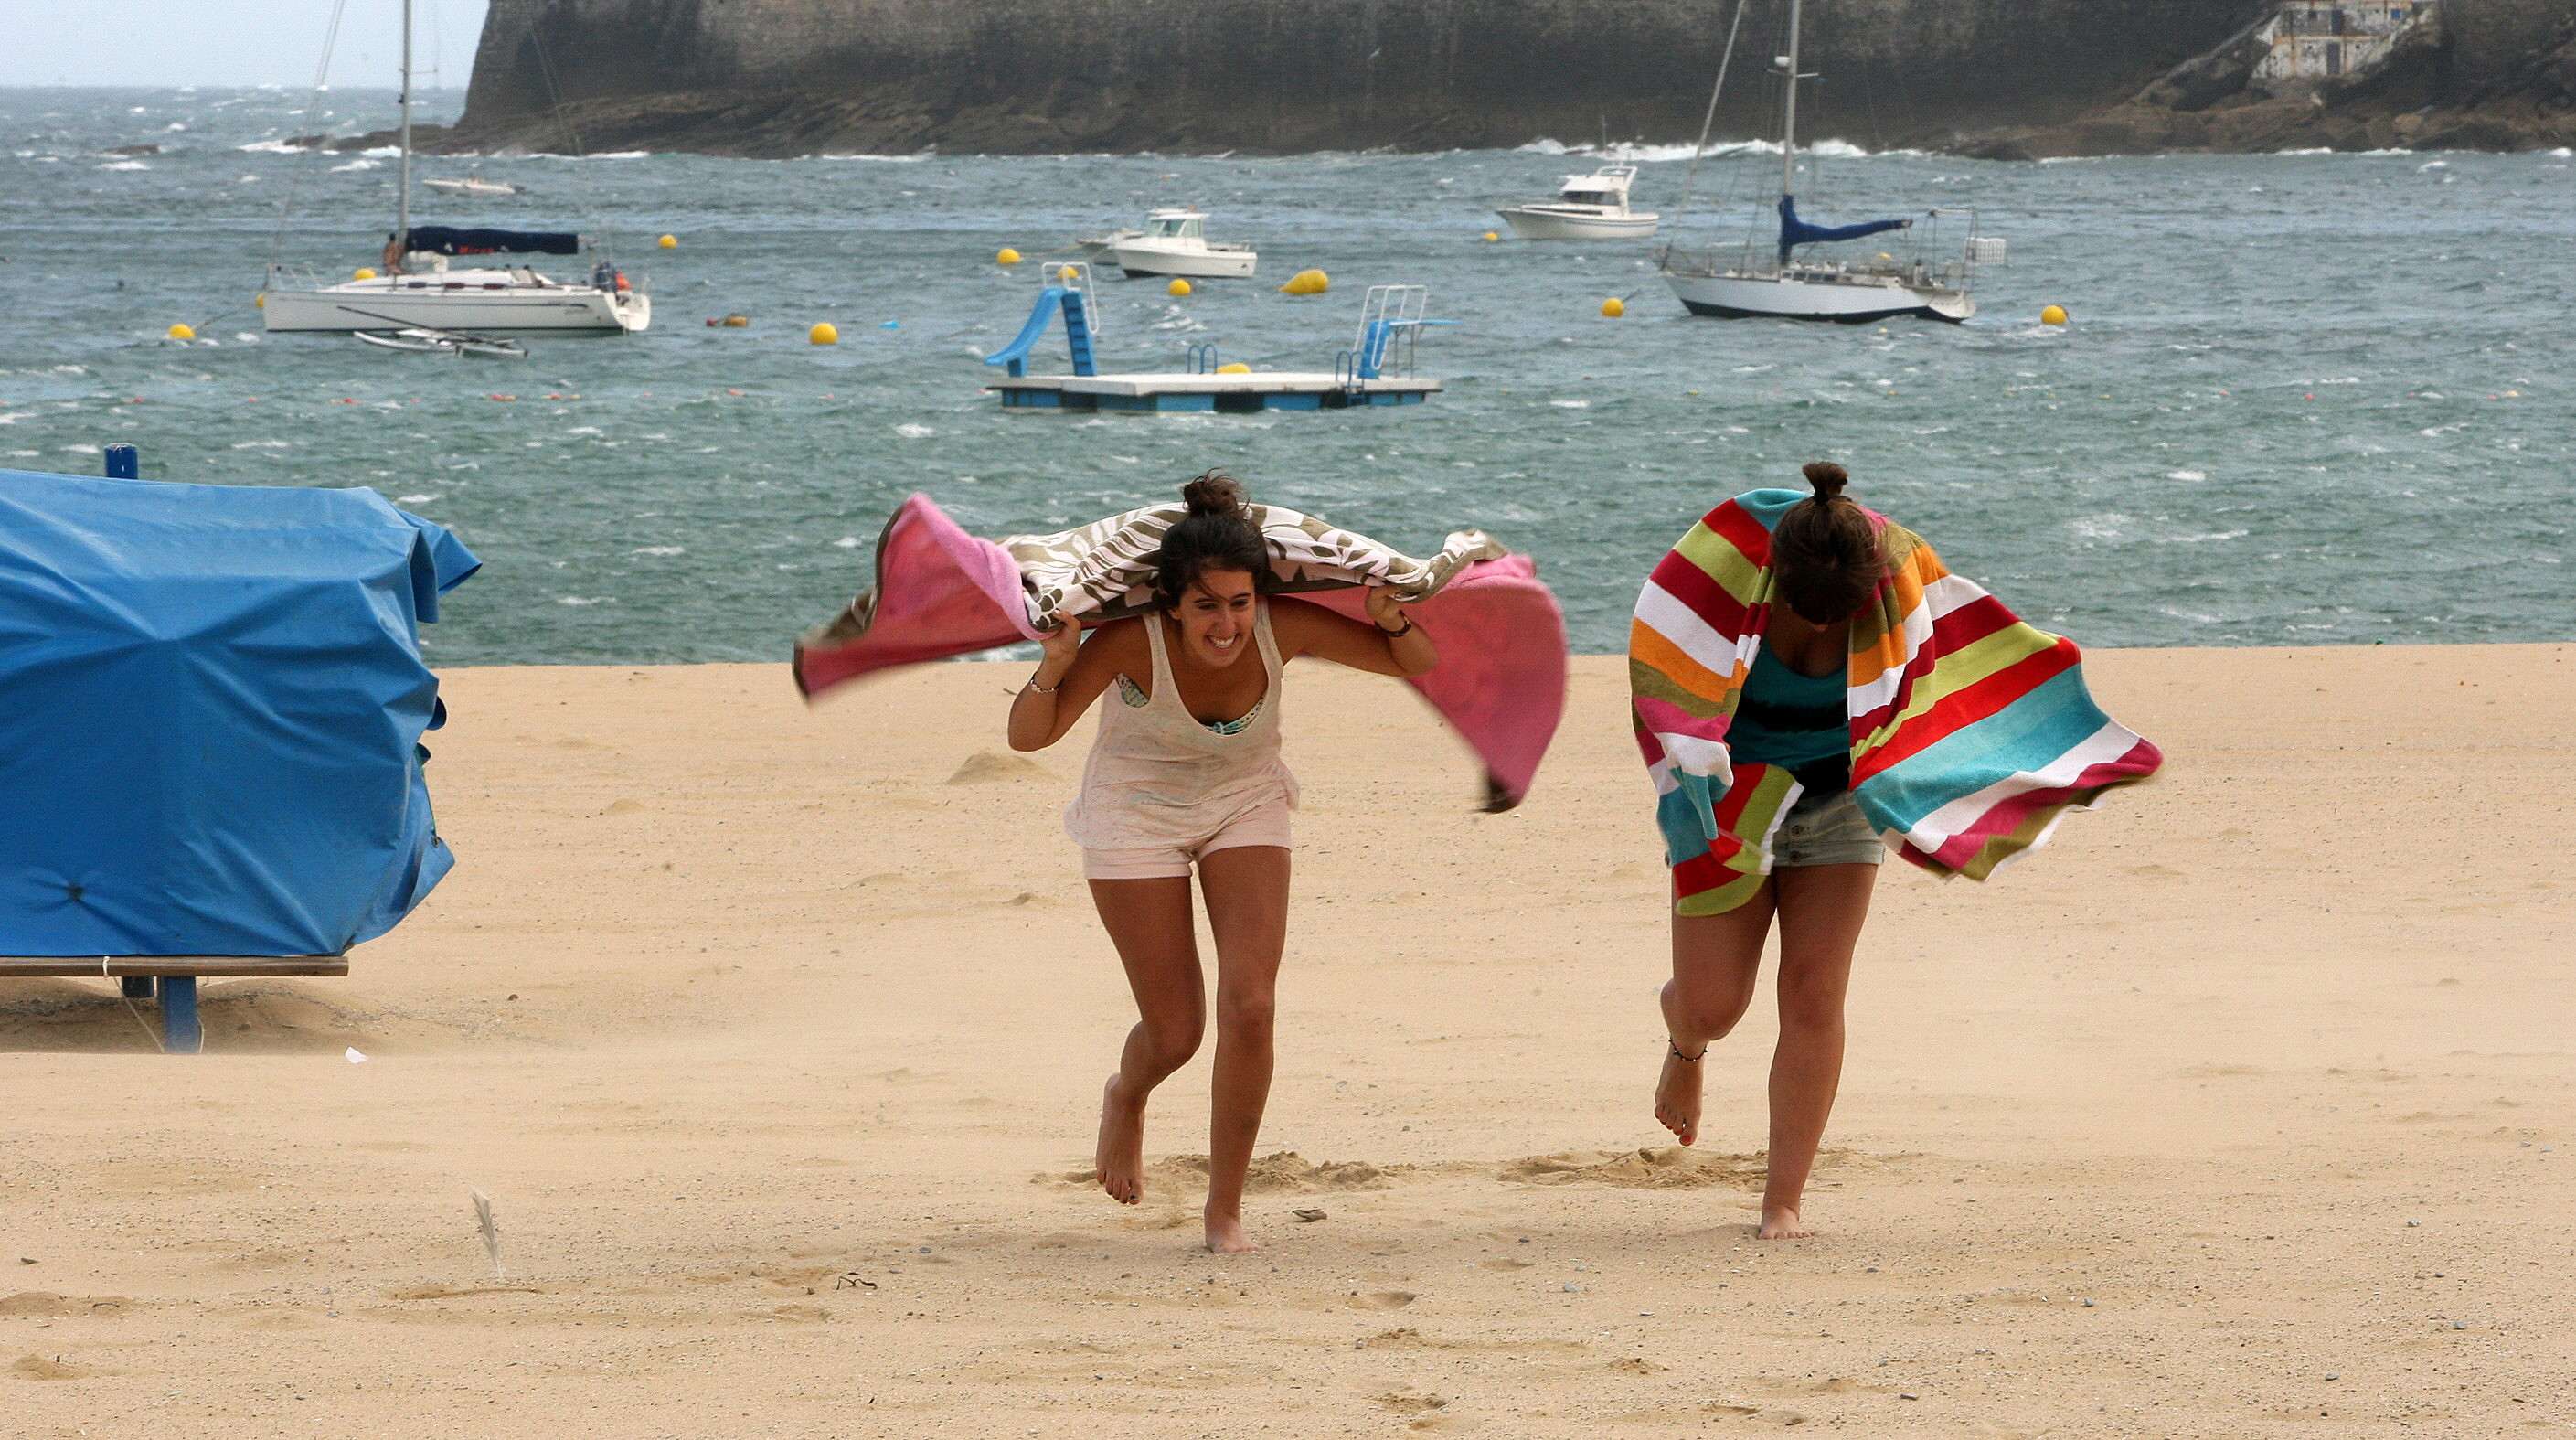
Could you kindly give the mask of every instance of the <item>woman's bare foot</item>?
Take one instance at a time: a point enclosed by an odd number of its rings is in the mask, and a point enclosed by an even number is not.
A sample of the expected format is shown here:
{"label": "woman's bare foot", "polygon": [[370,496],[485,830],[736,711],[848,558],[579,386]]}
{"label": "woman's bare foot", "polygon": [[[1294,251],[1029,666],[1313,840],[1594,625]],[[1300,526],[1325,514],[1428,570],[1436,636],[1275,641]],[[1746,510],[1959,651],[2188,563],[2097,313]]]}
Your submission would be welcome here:
{"label": "woman's bare foot", "polygon": [[1220,1215],[1209,1211],[1205,1216],[1205,1242],[1207,1250],[1219,1254],[1238,1254],[1252,1252],[1260,1247],[1245,1234],[1239,1214]]}
{"label": "woman's bare foot", "polygon": [[1104,1087],[1104,1098],[1095,1156],[1096,1175],[1104,1192],[1124,1205],[1139,1204],[1142,1193],[1142,1154],[1144,1101],[1126,1102],[1119,1093],[1119,1076],[1113,1075]]}
{"label": "woman's bare foot", "polygon": [[[1702,1064],[1697,1060],[1686,1059],[1669,1045],[1656,1089],[1654,1111],[1657,1120],[1676,1135],[1682,1145],[1688,1146],[1695,1142],[1702,1106]],[[1703,1048],[1699,1053],[1703,1058],[1707,1051]]]}
{"label": "woman's bare foot", "polygon": [[1777,1206],[1765,1203],[1757,1235],[1762,1239],[1796,1239],[1807,1238],[1814,1233],[1801,1222],[1798,1210],[1792,1207]]}

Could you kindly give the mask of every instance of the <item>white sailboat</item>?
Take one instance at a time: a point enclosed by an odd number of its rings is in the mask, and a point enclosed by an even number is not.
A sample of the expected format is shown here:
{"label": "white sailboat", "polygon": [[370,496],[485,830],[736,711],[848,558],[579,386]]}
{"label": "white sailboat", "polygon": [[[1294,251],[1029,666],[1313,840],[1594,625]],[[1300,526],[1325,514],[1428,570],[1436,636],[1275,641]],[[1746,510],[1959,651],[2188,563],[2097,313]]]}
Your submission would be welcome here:
{"label": "white sailboat", "polygon": [[531,334],[623,334],[648,328],[650,299],[607,259],[598,260],[586,282],[557,281],[526,265],[454,269],[449,257],[536,253],[576,255],[583,249],[577,233],[413,225],[411,218],[412,0],[403,0],[402,13],[401,157],[396,223],[380,258],[385,272],[334,284],[272,264],[260,302],[267,332],[388,333],[414,329],[482,335]]}
{"label": "white sailboat", "polygon": [[[1783,59],[1782,178],[1777,206],[1779,232],[1774,247],[1750,240],[1740,249],[1691,253],[1668,247],[1659,258],[1659,272],[1688,310],[1697,315],[1722,318],[1768,318],[1863,323],[1908,316],[1963,322],[1976,312],[1970,289],[1976,263],[2002,260],[2004,241],[1976,235],[1974,213],[1967,211],[1969,238],[1958,259],[1935,264],[1922,259],[1899,260],[1884,254],[1862,261],[1801,258],[1800,247],[1854,239],[1913,226],[1910,218],[1875,220],[1840,226],[1817,225],[1799,217],[1796,207],[1798,81],[1809,78],[1798,71],[1800,0],[1788,0],[1788,53]],[[1709,129],[1704,125],[1698,152],[1705,152]],[[1709,114],[1713,122],[1717,98],[1713,93]],[[1928,216],[1963,213],[1934,209]]]}

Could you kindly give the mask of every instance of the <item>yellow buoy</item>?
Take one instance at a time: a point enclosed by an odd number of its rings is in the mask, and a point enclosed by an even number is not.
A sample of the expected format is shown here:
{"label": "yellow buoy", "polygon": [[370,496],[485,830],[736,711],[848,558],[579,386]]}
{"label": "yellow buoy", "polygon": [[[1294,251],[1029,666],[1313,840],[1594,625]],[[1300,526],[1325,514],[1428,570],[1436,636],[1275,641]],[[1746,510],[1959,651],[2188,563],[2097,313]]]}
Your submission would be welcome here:
{"label": "yellow buoy", "polygon": [[2042,310],[2040,318],[2044,324],[2052,326],[2062,326],[2068,323],[2068,315],[2064,307],[2051,303]]}
{"label": "yellow buoy", "polygon": [[751,322],[749,316],[739,313],[731,313],[722,318],[721,324],[725,328],[747,328]]}
{"label": "yellow buoy", "polygon": [[1497,231],[1489,230],[1482,234],[1483,241],[1490,243],[1494,243],[1499,242],[1500,237]]}
{"label": "yellow buoy", "polygon": [[1075,265],[1066,265],[1061,267],[1057,273],[1057,278],[1060,283],[1073,284],[1081,278],[1081,272]]}
{"label": "yellow buoy", "polygon": [[1609,318],[1618,318],[1624,315],[1624,301],[1617,297],[1612,297],[1605,300],[1600,307],[1600,315]]}
{"label": "yellow buoy", "polygon": [[377,273],[374,269],[367,267],[360,267],[353,273],[353,279],[357,281],[366,281],[378,278]]}
{"label": "yellow buoy", "polygon": [[1190,296],[1193,288],[1186,279],[1176,277],[1169,281],[1167,288],[1167,293],[1176,298]]}
{"label": "yellow buoy", "polygon": [[1225,375],[1239,375],[1252,373],[1252,367],[1243,362],[1229,362],[1219,366],[1215,373]]}
{"label": "yellow buoy", "polygon": [[1019,264],[1023,258],[1017,249],[1005,246],[996,252],[995,261],[998,265],[1009,266]]}
{"label": "yellow buoy", "polygon": [[254,296],[254,307],[260,309],[264,309],[265,303],[265,293],[261,292]]}
{"label": "yellow buoy", "polygon": [[1297,271],[1280,289],[1280,293],[1300,296],[1326,293],[1329,287],[1329,278],[1324,270],[1313,268]]}
{"label": "yellow buoy", "polygon": [[665,233],[658,238],[658,247],[664,249],[672,249],[677,247],[678,243],[676,235]]}
{"label": "yellow buoy", "polygon": [[178,341],[192,341],[197,337],[192,326],[182,322],[171,325],[167,332],[168,338]]}
{"label": "yellow buoy", "polygon": [[809,343],[816,345],[836,345],[839,337],[836,325],[829,322],[818,322],[809,329]]}

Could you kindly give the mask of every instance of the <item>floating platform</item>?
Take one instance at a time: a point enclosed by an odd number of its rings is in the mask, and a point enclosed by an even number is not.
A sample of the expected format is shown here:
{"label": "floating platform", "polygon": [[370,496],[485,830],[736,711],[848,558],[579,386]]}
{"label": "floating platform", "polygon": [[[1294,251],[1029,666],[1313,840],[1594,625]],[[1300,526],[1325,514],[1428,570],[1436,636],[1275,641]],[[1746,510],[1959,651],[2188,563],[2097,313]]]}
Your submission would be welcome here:
{"label": "floating platform", "polygon": [[[1220,365],[1214,343],[1191,344],[1186,371],[1100,374],[1094,351],[1097,306],[1087,265],[1078,262],[1054,267],[1021,331],[1006,347],[984,358],[987,365],[1005,367],[1005,377],[986,384],[1007,409],[1062,412],[1201,413],[1245,414],[1266,411],[1316,411],[1420,404],[1442,389],[1441,382],[1416,376],[1412,360],[1421,329],[1451,323],[1422,317],[1428,291],[1417,285],[1380,285],[1369,289],[1352,347],[1337,353],[1332,372],[1252,372],[1241,364]],[[1061,314],[1072,374],[1029,375],[1029,353]]]}
{"label": "floating platform", "polygon": [[1443,388],[1438,380],[1414,378],[1358,378],[1319,372],[1256,372],[1252,373],[1137,373],[1114,375],[1016,376],[989,382],[986,389],[998,392],[1005,409],[1045,409],[1070,411],[1248,413],[1266,410],[1301,411],[1418,404]]}

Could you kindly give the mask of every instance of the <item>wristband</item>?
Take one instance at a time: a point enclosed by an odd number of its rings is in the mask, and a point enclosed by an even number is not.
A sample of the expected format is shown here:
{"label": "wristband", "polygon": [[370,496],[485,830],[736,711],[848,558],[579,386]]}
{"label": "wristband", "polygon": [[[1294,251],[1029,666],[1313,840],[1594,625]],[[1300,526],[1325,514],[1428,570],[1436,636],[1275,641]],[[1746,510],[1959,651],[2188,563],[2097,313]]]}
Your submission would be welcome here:
{"label": "wristband", "polygon": [[1389,630],[1381,625],[1376,626],[1383,635],[1390,639],[1398,639],[1411,633],[1415,627],[1409,616],[1405,618],[1402,629]]}

